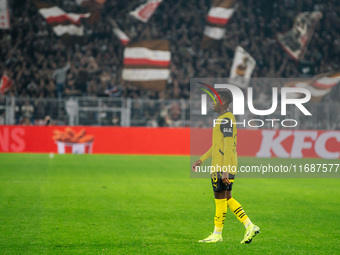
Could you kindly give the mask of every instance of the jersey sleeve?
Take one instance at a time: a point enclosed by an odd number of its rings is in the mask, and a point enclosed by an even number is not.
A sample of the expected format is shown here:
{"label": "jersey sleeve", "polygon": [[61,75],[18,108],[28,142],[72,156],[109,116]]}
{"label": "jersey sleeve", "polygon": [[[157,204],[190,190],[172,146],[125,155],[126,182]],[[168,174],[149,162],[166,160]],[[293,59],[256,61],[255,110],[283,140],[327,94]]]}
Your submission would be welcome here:
{"label": "jersey sleeve", "polygon": [[212,147],[210,147],[210,148],[205,154],[200,157],[200,160],[203,162],[212,156]]}

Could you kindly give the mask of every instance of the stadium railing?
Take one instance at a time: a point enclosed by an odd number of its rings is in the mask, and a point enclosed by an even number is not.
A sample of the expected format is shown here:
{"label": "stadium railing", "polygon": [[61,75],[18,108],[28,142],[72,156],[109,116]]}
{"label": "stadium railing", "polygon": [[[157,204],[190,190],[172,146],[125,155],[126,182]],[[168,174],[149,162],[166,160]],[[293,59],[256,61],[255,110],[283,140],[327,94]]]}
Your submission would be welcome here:
{"label": "stadium railing", "polygon": [[[28,125],[45,125],[49,124],[58,125],[65,125],[112,126],[144,126],[157,127],[161,126],[172,127],[180,127],[199,126],[190,121],[190,101],[182,99],[180,100],[165,100],[118,98],[75,97],[58,99],[56,98],[18,98],[6,96],[0,96],[0,124],[11,125],[21,124]],[[319,102],[321,103],[308,103],[306,106],[314,116],[305,116],[295,107],[288,107],[286,116],[281,116],[280,107],[270,116],[254,116],[246,109],[245,116],[237,116],[237,121],[242,121],[242,119],[287,119],[292,118],[299,122],[299,129],[334,129],[339,128],[339,116],[340,103]],[[263,103],[259,102],[254,106],[258,109],[270,109],[270,102]],[[242,124],[237,127],[242,129]],[[270,129],[269,123],[266,123]]]}

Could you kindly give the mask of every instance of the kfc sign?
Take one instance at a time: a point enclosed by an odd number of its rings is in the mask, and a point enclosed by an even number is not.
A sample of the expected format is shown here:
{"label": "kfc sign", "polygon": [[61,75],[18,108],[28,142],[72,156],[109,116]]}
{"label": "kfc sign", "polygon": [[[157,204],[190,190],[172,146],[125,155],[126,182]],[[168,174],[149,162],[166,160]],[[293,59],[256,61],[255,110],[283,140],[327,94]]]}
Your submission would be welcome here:
{"label": "kfc sign", "polygon": [[262,130],[262,141],[259,150],[256,154],[256,157],[269,157],[290,158],[317,157],[329,159],[336,159],[340,158],[340,131],[328,131],[306,130]]}

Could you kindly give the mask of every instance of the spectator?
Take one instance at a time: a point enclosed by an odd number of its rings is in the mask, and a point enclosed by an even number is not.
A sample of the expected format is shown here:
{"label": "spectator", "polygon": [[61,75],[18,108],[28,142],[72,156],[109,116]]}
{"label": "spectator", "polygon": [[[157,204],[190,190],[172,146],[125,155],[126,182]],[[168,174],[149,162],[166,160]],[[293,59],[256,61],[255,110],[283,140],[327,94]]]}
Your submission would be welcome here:
{"label": "spectator", "polygon": [[154,101],[148,101],[148,103],[146,105],[146,109],[144,114],[146,118],[146,124],[147,126],[156,127],[158,126],[157,120],[158,116],[158,113],[157,108]]}
{"label": "spectator", "polygon": [[4,125],[5,123],[5,112],[1,112],[3,113],[0,113],[0,125]]}
{"label": "spectator", "polygon": [[[152,98],[176,99],[189,97],[189,77],[225,77],[229,76],[234,51],[237,45],[244,47],[258,62],[252,77],[281,77],[285,78],[300,76],[295,62],[285,53],[275,40],[275,34],[290,29],[297,14],[303,11],[321,10],[324,15],[316,29],[305,55],[304,60],[312,65],[316,74],[340,69],[340,35],[338,25],[340,18],[340,8],[337,0],[324,1],[320,0],[308,1],[293,6],[294,1],[260,1],[240,0],[236,11],[226,26],[226,36],[209,49],[201,49],[200,44],[207,14],[212,1],[203,0],[197,1],[189,0],[178,3],[174,0],[162,2],[147,24],[143,24],[126,14],[130,10],[134,8],[139,1],[107,1],[101,11],[101,18],[95,24],[85,24],[86,32],[85,44],[80,46],[76,44],[66,47],[39,13],[32,1],[10,1],[12,29],[0,31],[0,74],[5,68],[12,74],[15,84],[11,91],[17,96],[39,97],[43,86],[45,86],[44,97],[61,96],[67,89],[77,93],[65,93],[73,95],[95,95],[93,85],[89,92],[87,88],[89,82],[95,79],[97,87],[103,86],[102,82],[109,83],[107,89],[121,87],[121,92],[109,95],[136,98],[143,96],[151,98],[148,93],[121,80],[121,76],[123,53],[124,49],[106,21],[106,17],[113,17],[124,32],[129,35],[132,41],[138,41],[146,39],[169,39],[172,58],[171,63],[171,79],[165,93],[157,93]],[[55,1],[59,6],[69,12],[79,12],[79,7],[72,1]],[[54,79],[57,93],[53,96],[51,83],[47,81]],[[330,96],[330,100],[337,100],[336,93]],[[38,88],[40,92],[33,92]],[[45,82],[41,83],[42,78]],[[115,84],[110,83],[114,80]]]}
{"label": "spectator", "polygon": [[64,91],[64,87],[66,82],[66,78],[67,72],[70,68],[70,64],[68,62],[65,66],[61,65],[55,70],[53,74],[53,78],[55,81],[57,88],[57,95],[60,99],[61,98]]}
{"label": "spectator", "polygon": [[27,118],[29,119],[33,116],[34,110],[34,106],[30,104],[29,100],[26,100],[24,104],[23,106],[22,104],[21,110],[22,116],[23,118]]}
{"label": "spectator", "polygon": [[[64,93],[67,97],[78,96],[103,96],[133,98],[161,99],[164,104],[154,112],[144,104],[133,102],[132,121],[137,125],[154,124],[155,115],[159,126],[171,126],[181,122],[182,113],[174,106],[163,100],[189,98],[190,94],[189,77],[228,77],[229,75],[235,48],[239,45],[243,47],[256,59],[257,64],[252,77],[264,78],[269,77],[280,78],[299,77],[301,68],[289,57],[275,40],[276,33],[286,31],[291,28],[297,14],[304,11],[320,10],[324,14],[318,25],[308,47],[303,62],[311,66],[311,73],[319,74],[340,69],[340,35],[339,31],[340,7],[337,0],[325,1],[321,0],[307,1],[295,4],[296,1],[264,1],[242,0],[238,1],[238,8],[226,26],[226,35],[222,40],[214,42],[214,46],[203,50],[200,45],[208,11],[211,6],[211,1],[205,0],[196,1],[192,0],[181,1],[169,0],[162,2],[147,24],[142,23],[127,15],[140,1],[107,1],[101,10],[101,18],[93,24],[84,24],[86,35],[82,45],[76,43],[66,46],[41,16],[32,1],[9,1],[11,12],[11,30],[0,30],[0,75],[5,70],[15,83],[7,94],[23,98],[29,97],[33,98],[35,109],[32,114],[36,114],[40,120],[46,113],[57,119],[56,113],[47,113],[39,110],[35,99],[61,97]],[[122,80],[123,58],[124,47],[113,33],[112,28],[107,22],[107,17],[113,17],[122,30],[130,37],[132,42],[148,39],[166,39],[170,41],[171,61],[170,71],[171,75],[165,91],[161,92],[145,91],[139,87]],[[271,99],[271,84],[254,84],[255,105]],[[56,0],[56,4],[68,12],[79,12],[81,8],[72,1]],[[339,102],[340,86],[336,86],[323,100],[329,102]],[[16,121],[22,116],[21,107],[15,107]],[[306,126],[311,124],[305,120]],[[58,109],[58,115],[63,111]],[[111,120],[112,115],[106,118]]]}

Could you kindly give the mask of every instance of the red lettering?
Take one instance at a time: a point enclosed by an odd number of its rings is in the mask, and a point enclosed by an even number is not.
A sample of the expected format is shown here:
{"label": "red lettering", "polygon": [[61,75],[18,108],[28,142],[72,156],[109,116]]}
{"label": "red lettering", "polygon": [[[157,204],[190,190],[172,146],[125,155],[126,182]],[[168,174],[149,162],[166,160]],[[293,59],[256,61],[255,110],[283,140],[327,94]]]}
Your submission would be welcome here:
{"label": "red lettering", "polygon": [[6,152],[8,152],[9,146],[9,129],[5,127],[1,130],[0,128],[0,145],[1,151]]}
{"label": "red lettering", "polygon": [[25,142],[23,138],[24,133],[25,135],[25,130],[22,128],[14,128],[11,132],[11,137],[13,141],[10,146],[11,150],[11,151],[16,152],[21,152],[24,150],[25,146]]}

